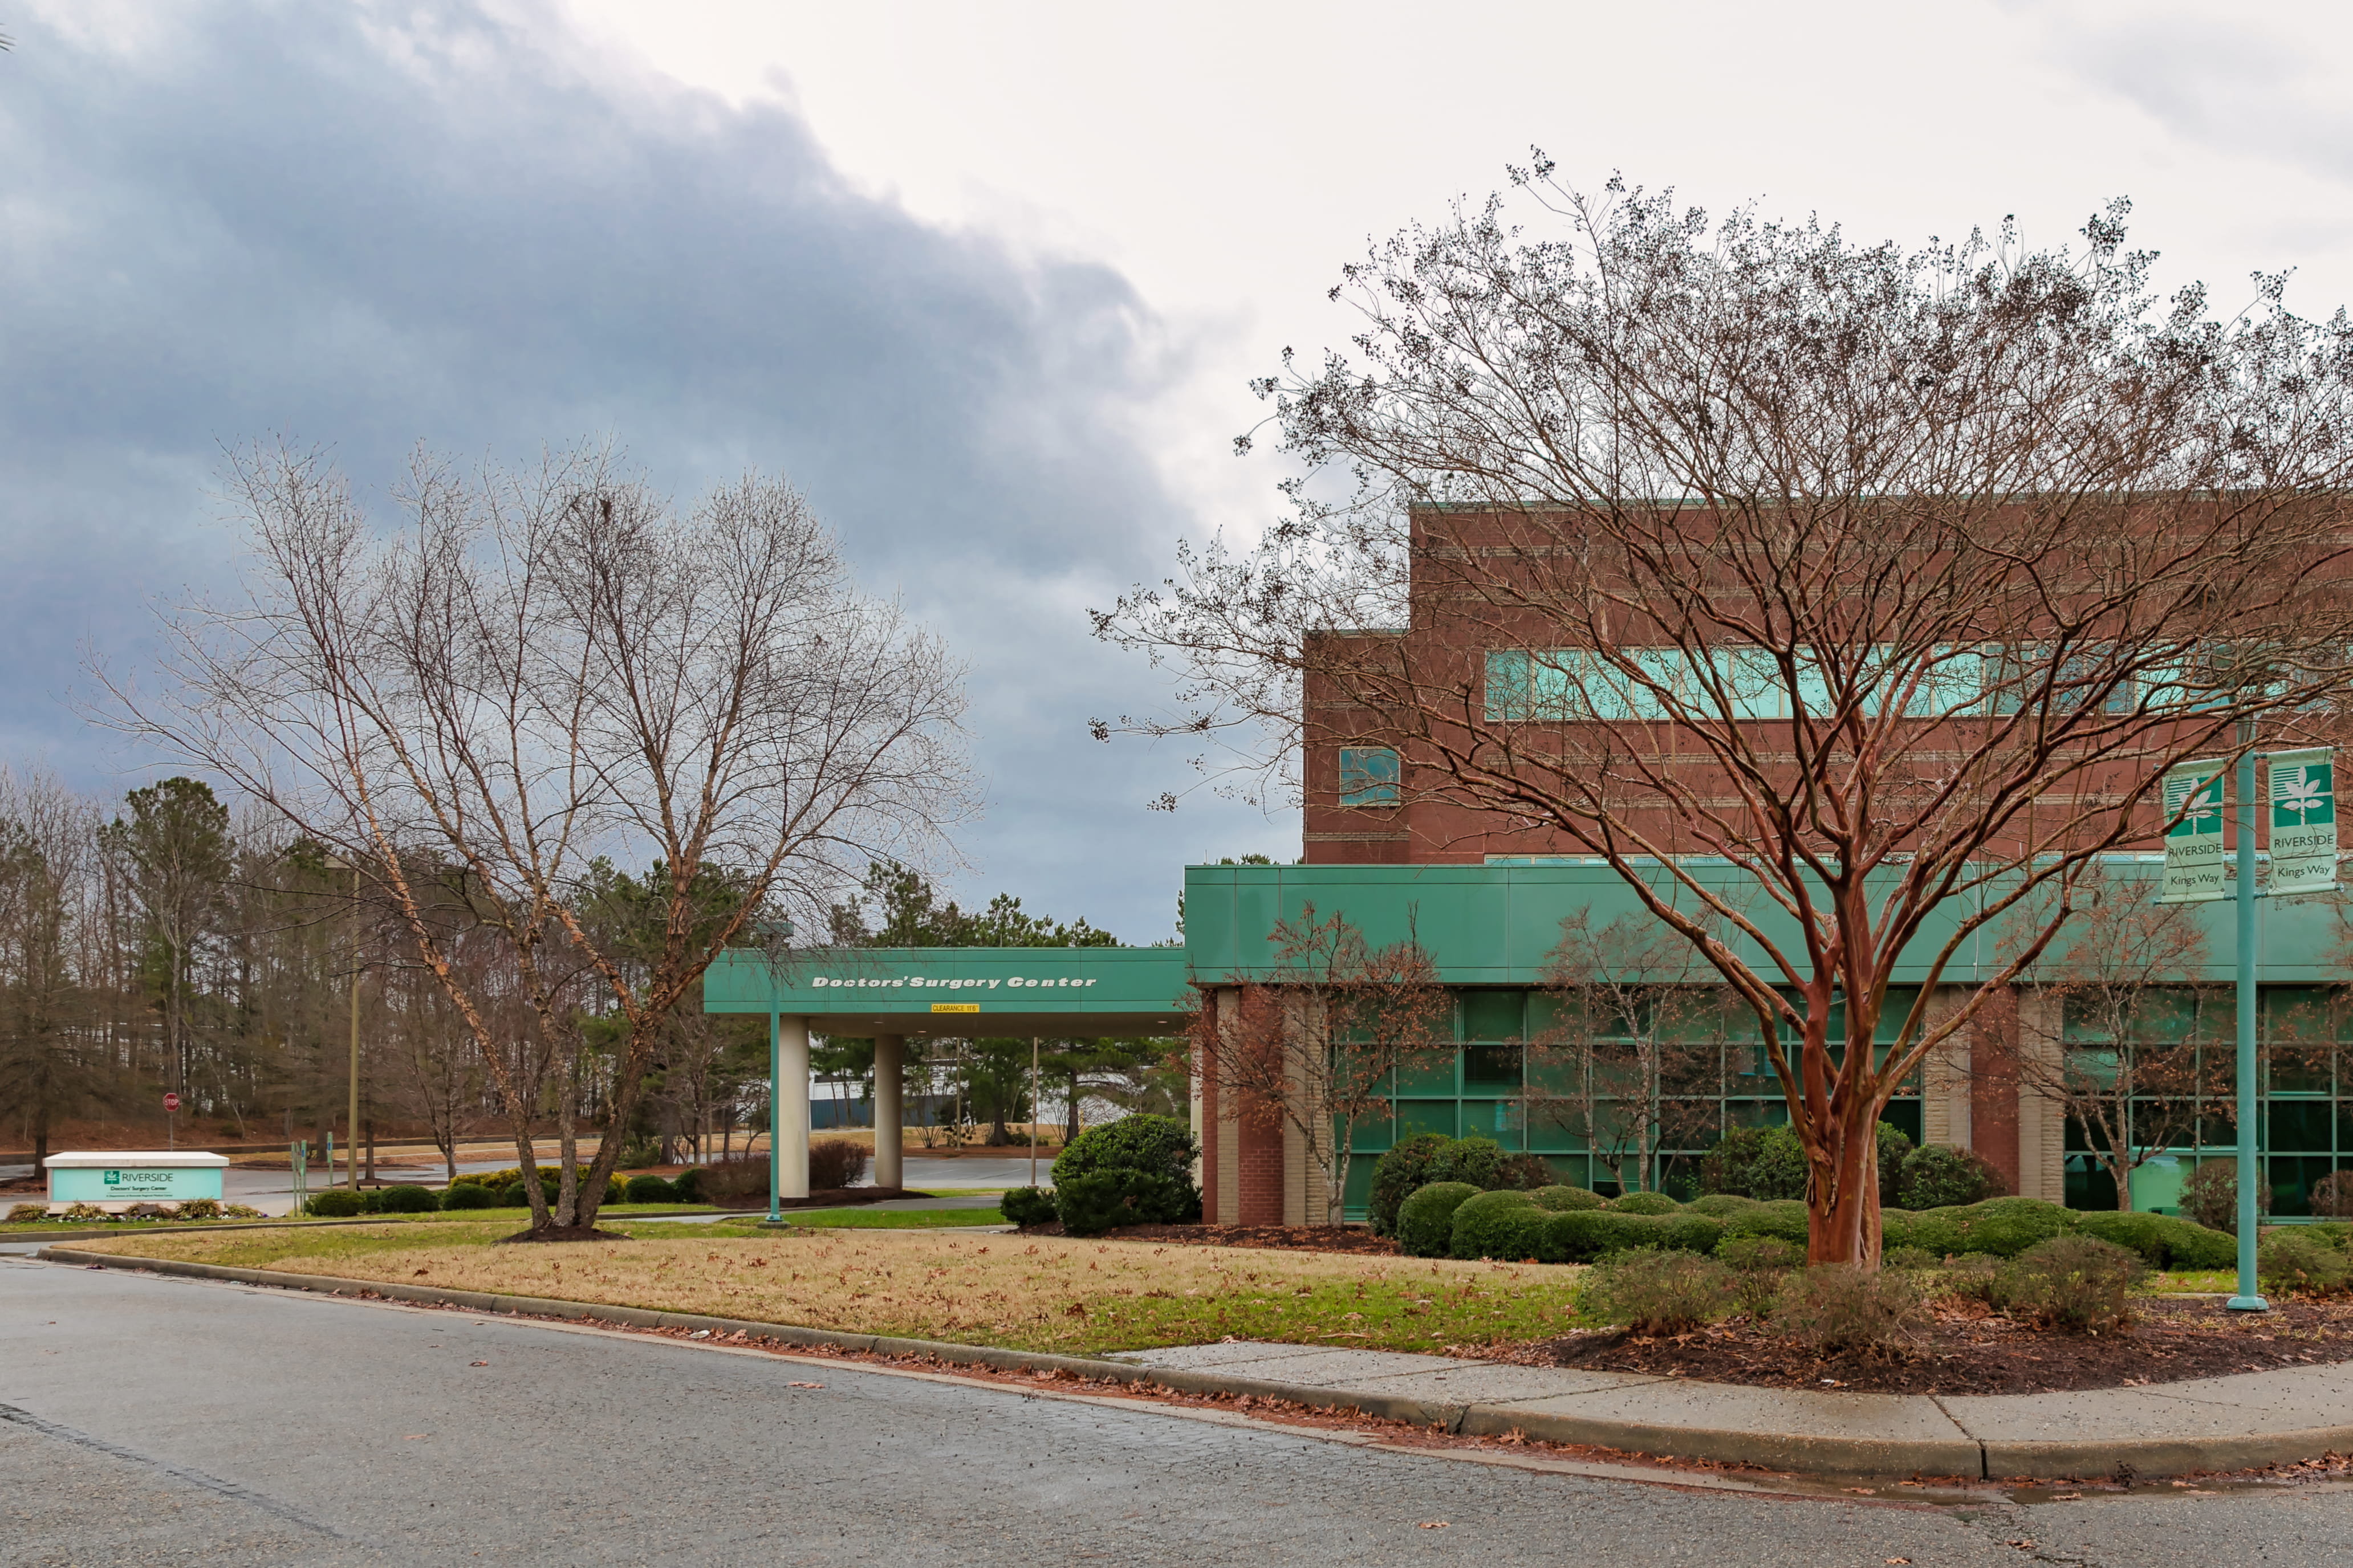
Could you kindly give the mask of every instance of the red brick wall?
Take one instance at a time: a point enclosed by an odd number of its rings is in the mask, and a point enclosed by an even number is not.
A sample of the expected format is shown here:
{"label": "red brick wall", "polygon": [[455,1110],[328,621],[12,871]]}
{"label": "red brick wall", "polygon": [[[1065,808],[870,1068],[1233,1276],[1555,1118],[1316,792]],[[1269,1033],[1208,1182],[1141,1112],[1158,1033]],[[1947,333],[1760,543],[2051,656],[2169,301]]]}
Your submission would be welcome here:
{"label": "red brick wall", "polygon": [[2019,1082],[2015,1065],[2018,1044],[2017,994],[2014,987],[2007,998],[1995,997],[1970,1032],[1970,1139],[1973,1151],[2002,1173],[2010,1194],[2020,1191]]}
{"label": "red brick wall", "polygon": [[[1219,1142],[1222,1131],[1219,1114],[1219,1102],[1215,1074],[1203,1073],[1201,1083],[1201,1125],[1198,1131],[1201,1148],[1201,1179],[1204,1219],[1208,1223],[1218,1224],[1219,1191]],[[1210,1005],[1216,1005],[1213,993]]]}
{"label": "red brick wall", "polygon": [[1237,1223],[1247,1226],[1278,1226],[1283,1223],[1283,1130],[1280,1121],[1246,1115],[1236,1121],[1239,1182]]}

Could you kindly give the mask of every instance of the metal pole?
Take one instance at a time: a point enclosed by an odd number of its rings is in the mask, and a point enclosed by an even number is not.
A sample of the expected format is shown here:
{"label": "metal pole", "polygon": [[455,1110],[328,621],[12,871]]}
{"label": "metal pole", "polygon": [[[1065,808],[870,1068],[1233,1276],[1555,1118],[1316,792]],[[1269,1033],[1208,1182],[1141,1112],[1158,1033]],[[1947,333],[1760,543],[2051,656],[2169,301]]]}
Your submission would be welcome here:
{"label": "metal pole", "polygon": [[355,861],[352,868],[353,940],[350,989],[350,1053],[347,1157],[347,1186],[355,1193],[359,1184],[360,974],[358,920],[359,868]]}
{"label": "metal pole", "polygon": [[1037,1184],[1038,1138],[1040,1107],[1039,1095],[1039,1038],[1033,1036],[1032,1085],[1032,1099],[1029,1147],[1029,1184],[1033,1189]]}
{"label": "metal pole", "polygon": [[[2267,1311],[2268,1304],[2257,1289],[2257,1203],[2259,1111],[2257,1095],[2255,939],[2255,840],[2254,757],[2251,748],[2239,761],[2236,865],[2236,1040],[2238,1262],[2238,1291],[2226,1304],[2232,1310]],[[2242,722],[2239,737],[2242,743],[2252,741],[2252,725]]]}

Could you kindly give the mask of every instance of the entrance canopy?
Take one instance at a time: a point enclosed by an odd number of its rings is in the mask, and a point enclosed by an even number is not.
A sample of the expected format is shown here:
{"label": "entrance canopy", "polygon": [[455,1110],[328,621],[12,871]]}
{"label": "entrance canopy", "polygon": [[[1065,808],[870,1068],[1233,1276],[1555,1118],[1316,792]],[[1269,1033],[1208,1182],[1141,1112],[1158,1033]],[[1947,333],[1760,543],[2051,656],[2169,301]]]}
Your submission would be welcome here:
{"label": "entrance canopy", "polygon": [[755,950],[730,950],[705,973],[703,1000],[706,1012],[769,1014],[803,1017],[818,1032],[852,1036],[1056,1037],[1134,1037],[1169,1034],[1183,1027],[1193,1006],[1186,951],[1181,948],[973,948],[794,950],[772,957]]}

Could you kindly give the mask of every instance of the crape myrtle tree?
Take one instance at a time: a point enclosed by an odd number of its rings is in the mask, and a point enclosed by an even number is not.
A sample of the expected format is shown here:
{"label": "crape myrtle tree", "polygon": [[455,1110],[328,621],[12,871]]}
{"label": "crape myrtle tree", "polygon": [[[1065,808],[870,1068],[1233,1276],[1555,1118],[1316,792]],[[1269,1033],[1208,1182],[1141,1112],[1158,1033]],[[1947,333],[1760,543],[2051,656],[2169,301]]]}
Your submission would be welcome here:
{"label": "crape myrtle tree", "polygon": [[[1402,807],[1470,814],[1525,844],[1599,858],[1753,1010],[1810,1166],[1810,1259],[1875,1266],[1880,1240],[1873,1131],[1890,1095],[2046,949],[2099,853],[2158,830],[2157,780],[2168,765],[2291,735],[2343,689],[2347,521],[2353,509],[2353,323],[2299,320],[2267,278],[2244,312],[2217,321],[2199,288],[2158,299],[2148,254],[2126,249],[2121,202],[2093,220],[2074,250],[2027,250],[2006,226],[1998,241],[1861,247],[1834,227],[1708,216],[1613,180],[1597,195],[1564,188],[1542,157],[1513,182],[1540,236],[1507,225],[1501,197],[1378,245],[1333,291],[1357,312],[1352,343],[1259,383],[1301,476],[1290,512],[1253,545],[1183,551],[1176,575],[1099,614],[1099,632],[1180,670],[1182,711],[1126,729],[1229,738],[1256,785],[1294,788],[1307,742],[1366,739],[1400,748]],[[1922,986],[1892,1031],[1879,1019],[1899,957]],[[1957,970],[1988,929],[2010,931],[1999,966]]]}
{"label": "crape myrtle tree", "polygon": [[[224,477],[251,550],[240,599],[164,615],[165,682],[151,695],[110,679],[118,723],[221,776],[367,873],[475,1040],[514,1139],[537,1239],[588,1236],[623,1139],[605,1137],[585,1180],[577,1176],[586,1010],[619,1015],[627,1038],[605,1070],[604,1126],[625,1129],[673,1010],[723,948],[757,935],[773,943],[786,919],[818,928],[832,896],[874,858],[920,861],[970,805],[961,730],[961,670],[934,638],[856,587],[835,540],[789,486],[755,476],[716,487],[682,512],[598,447],[554,451],[532,470],[461,472],[421,452],[394,496],[400,526],[381,531],[322,456],[278,445],[235,455]],[[659,942],[595,917],[609,890],[597,859],[661,868],[650,894]],[[470,973],[514,988],[538,1036],[534,1050],[503,1036]],[[500,948],[498,963],[459,964],[448,936],[451,909]],[[536,1178],[532,1135],[551,1110],[561,1158],[553,1204]],[[448,891],[427,895],[411,873],[423,863]],[[727,892],[718,919],[707,906],[714,868]]]}
{"label": "crape myrtle tree", "polygon": [[1320,918],[1312,901],[1293,919],[1276,921],[1269,935],[1272,962],[1261,973],[1204,985],[1187,1040],[1192,1067],[1217,1093],[1219,1111],[1296,1133],[1306,1160],[1324,1178],[1325,1225],[1343,1224],[1353,1144],[1360,1126],[1390,1116],[1400,1079],[1453,1050],[1454,1001],[1412,930],[1398,942],[1375,948],[1342,912]]}

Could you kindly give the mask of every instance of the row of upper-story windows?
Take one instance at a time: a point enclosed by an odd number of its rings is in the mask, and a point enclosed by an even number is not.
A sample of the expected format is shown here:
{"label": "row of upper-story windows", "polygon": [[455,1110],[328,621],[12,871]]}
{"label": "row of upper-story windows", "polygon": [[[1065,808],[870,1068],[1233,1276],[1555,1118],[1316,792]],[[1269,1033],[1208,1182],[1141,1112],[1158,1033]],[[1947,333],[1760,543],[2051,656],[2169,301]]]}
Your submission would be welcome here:
{"label": "row of upper-story windows", "polygon": [[[1664,721],[1679,714],[1704,721],[1788,721],[1799,710],[1826,716],[1834,708],[1829,681],[1820,669],[1799,662],[1791,677],[1764,649],[1715,649],[1703,659],[1670,647],[1621,649],[1610,659],[1584,649],[1493,650],[1485,656],[1484,718],[1491,722]],[[2095,703],[2108,712],[2129,712],[2141,703],[2194,706],[2218,682],[2160,670],[2118,679],[2104,661],[2090,658],[2063,660],[2053,673],[2034,656],[2000,649],[1953,648],[1926,658],[1909,658],[1877,679],[1865,672],[1865,710],[1875,715],[1886,700],[1901,700],[1906,717],[1958,718],[2017,711],[2026,693],[2041,700],[2046,687],[2053,701]]]}

